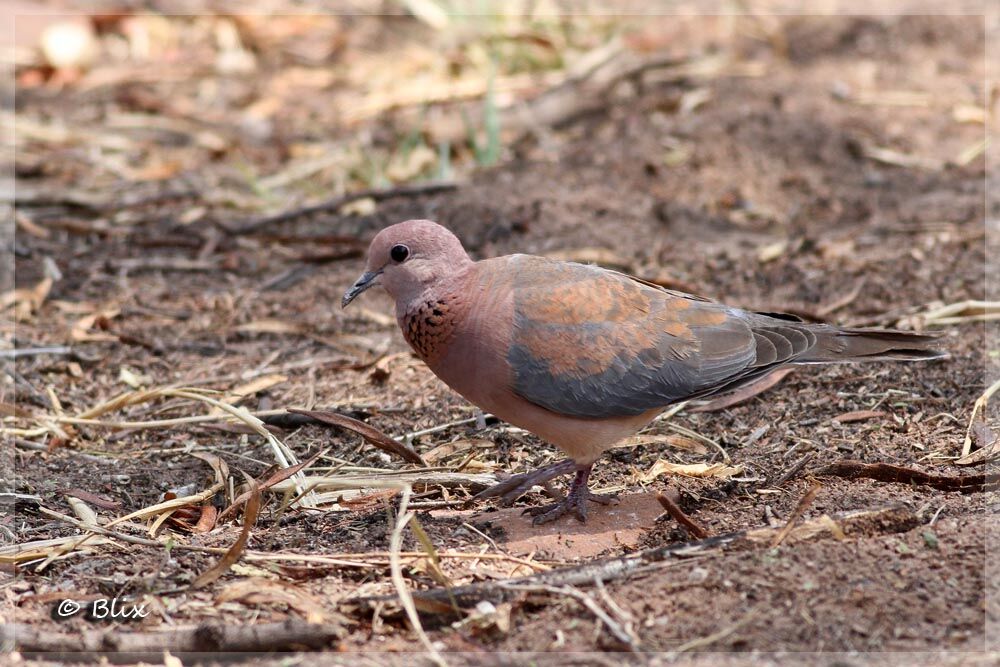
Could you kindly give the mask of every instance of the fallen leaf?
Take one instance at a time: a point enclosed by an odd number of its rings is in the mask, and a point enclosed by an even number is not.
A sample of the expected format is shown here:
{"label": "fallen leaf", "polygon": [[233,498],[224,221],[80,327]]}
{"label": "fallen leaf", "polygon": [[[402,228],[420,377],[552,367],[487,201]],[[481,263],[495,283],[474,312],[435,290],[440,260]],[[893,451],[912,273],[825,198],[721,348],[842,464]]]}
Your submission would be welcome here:
{"label": "fallen leaf", "polygon": [[339,505],[351,510],[363,510],[382,505],[384,501],[392,498],[400,493],[399,489],[388,489],[349,498],[341,497],[338,501]]}
{"label": "fallen leaf", "polygon": [[977,420],[972,424],[971,431],[973,439],[977,446],[975,451],[954,461],[954,465],[973,465],[989,461],[1000,455],[1000,436],[994,431],[982,420]]}
{"label": "fallen leaf", "polygon": [[423,456],[424,461],[429,464],[433,464],[453,455],[466,452],[471,449],[476,448],[486,448],[494,446],[491,440],[479,438],[473,438],[469,439],[462,439],[451,442],[446,442],[439,445],[426,452]]}
{"label": "fallen leaf", "polygon": [[286,582],[260,577],[254,577],[230,584],[216,598],[217,603],[237,601],[253,604],[279,604],[286,605],[300,614],[310,623],[325,623],[330,621],[330,615],[319,601],[293,585]]}
{"label": "fallen leaf", "polygon": [[218,515],[218,510],[211,504],[201,506],[201,515],[197,523],[192,527],[191,531],[196,534],[203,534],[211,531],[215,527]]}
{"label": "fallen leaf", "polygon": [[[242,494],[234,500],[232,504],[221,512],[218,518],[219,523],[226,518],[244,503],[253,498],[254,494],[267,489],[299,472],[314,463],[326,450],[320,450],[304,461],[299,463],[279,470],[274,473],[264,482],[258,486],[255,482],[252,486],[250,490]],[[249,513],[249,503],[247,510]]]}
{"label": "fallen leaf", "polygon": [[236,403],[241,399],[255,394],[287,381],[287,376],[279,374],[272,374],[260,377],[242,385],[235,387],[223,400],[224,403]]}
{"label": "fallen leaf", "polygon": [[350,430],[360,435],[371,444],[385,451],[398,455],[408,462],[417,464],[426,467],[425,463],[419,454],[397,441],[389,437],[377,429],[366,423],[331,411],[311,411],[295,409],[288,409],[289,413],[305,415],[323,423],[329,424]]}
{"label": "fallen leaf", "polygon": [[968,123],[985,124],[987,117],[986,110],[982,107],[977,105],[959,104],[952,109],[952,117],[956,122],[963,123]]}
{"label": "fallen leaf", "polygon": [[168,650],[164,650],[162,658],[163,660],[163,667],[183,667],[183,664],[181,660],[175,656],[171,654]]}
{"label": "fallen leaf", "polygon": [[261,577],[267,579],[278,579],[281,577],[276,573],[258,566],[249,564],[234,563],[230,570],[232,574],[244,577]]}
{"label": "fallen leaf", "polygon": [[732,466],[721,463],[709,464],[704,463],[688,464],[678,464],[660,459],[653,464],[649,470],[640,475],[640,481],[647,483],[651,482],[664,473],[675,474],[692,477],[705,478],[716,478],[723,479],[732,477],[742,473],[744,468],[742,464]]}
{"label": "fallen leaf", "polygon": [[304,334],[306,331],[304,326],[298,323],[277,319],[260,319],[234,327],[236,332],[245,333],[262,333],[285,334]]}
{"label": "fallen leaf", "polygon": [[138,390],[152,382],[151,378],[147,375],[136,374],[127,367],[121,367],[119,371],[119,375],[118,379],[125,384],[134,389]]}
{"label": "fallen leaf", "polygon": [[219,456],[211,453],[203,452],[189,452],[191,456],[207,463],[211,466],[215,474],[216,479],[216,483],[225,486],[229,477],[229,471],[228,464]]}
{"label": "fallen leaf", "polygon": [[238,561],[244,550],[248,541],[251,530],[257,519],[261,503],[261,495],[256,481],[245,475],[247,481],[251,486],[250,497],[246,504],[242,529],[237,539],[216,564],[201,574],[192,584],[192,588],[201,588],[216,580],[228,571],[231,565]]}
{"label": "fallen leaf", "polygon": [[354,314],[383,327],[396,327],[396,320],[395,318],[377,311],[372,310],[361,306]]}
{"label": "fallen leaf", "polygon": [[762,246],[758,251],[757,258],[760,263],[767,263],[777,259],[783,255],[788,247],[788,240],[783,240]]}
{"label": "fallen leaf", "polygon": [[78,498],[88,503],[96,506],[102,509],[111,510],[117,510],[121,508],[119,503],[80,489],[73,488],[63,491],[65,495]]}
{"label": "fallen leaf", "polygon": [[80,342],[119,342],[119,335],[103,332],[91,332],[95,325],[105,325],[120,314],[120,310],[116,308],[110,308],[92,313],[76,321],[71,328],[70,336],[72,340]]}
{"label": "fallen leaf", "polygon": [[638,435],[629,437],[621,441],[617,446],[626,447],[635,447],[645,445],[665,445],[686,451],[701,454],[706,454],[709,450],[707,446],[702,442],[682,435],[674,434],[662,435],[651,434],[647,435]]}
{"label": "fallen leaf", "polygon": [[52,278],[47,277],[31,288],[20,288],[8,291],[0,299],[0,305],[4,309],[15,306],[15,320],[24,320],[39,309],[50,293],[53,283]]}
{"label": "fallen leaf", "polygon": [[882,411],[868,410],[861,410],[844,413],[833,418],[832,421],[838,423],[848,423],[864,421],[888,416],[886,412]]}

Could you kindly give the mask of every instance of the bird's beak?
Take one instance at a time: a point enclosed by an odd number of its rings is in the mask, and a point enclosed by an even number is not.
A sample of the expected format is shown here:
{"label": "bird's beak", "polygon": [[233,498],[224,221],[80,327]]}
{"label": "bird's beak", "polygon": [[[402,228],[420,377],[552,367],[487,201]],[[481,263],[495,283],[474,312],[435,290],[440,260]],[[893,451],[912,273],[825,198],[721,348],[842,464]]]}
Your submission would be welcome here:
{"label": "bird's beak", "polygon": [[378,284],[376,279],[381,275],[381,271],[367,271],[360,276],[350,289],[345,292],[342,299],[342,308],[346,308],[356,297],[366,290]]}

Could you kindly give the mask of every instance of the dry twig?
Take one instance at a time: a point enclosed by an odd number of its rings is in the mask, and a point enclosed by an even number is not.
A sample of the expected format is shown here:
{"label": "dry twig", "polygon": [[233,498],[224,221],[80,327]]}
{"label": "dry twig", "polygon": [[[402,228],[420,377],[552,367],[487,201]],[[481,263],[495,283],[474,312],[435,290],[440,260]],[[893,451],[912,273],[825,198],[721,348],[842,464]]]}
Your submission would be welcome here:
{"label": "dry twig", "polygon": [[852,460],[843,460],[812,471],[813,475],[843,477],[848,479],[868,478],[884,482],[923,485],[946,491],[958,491],[962,493],[972,493],[992,490],[1000,487],[1000,474],[988,474],[984,473],[952,476],[928,474],[918,470],[883,463],[869,464]]}
{"label": "dry twig", "polygon": [[786,538],[791,531],[795,523],[802,515],[815,498],[822,487],[818,482],[814,482],[808,491],[802,497],[788,519],[786,523],[774,538],[771,543],[772,548],[779,546]]}
{"label": "dry twig", "polygon": [[139,633],[123,632],[117,627],[105,631],[63,634],[39,629],[35,626],[13,623],[0,626],[0,643],[13,647],[26,656],[77,661],[89,654],[93,656],[108,655],[118,662],[161,661],[167,649],[175,655],[192,654],[215,657],[225,653],[244,653],[269,652],[304,648],[319,649],[342,637],[346,633],[342,627],[334,623],[314,624],[293,620],[255,625],[216,625],[207,623],[194,627],[172,629],[162,632]]}
{"label": "dry twig", "polygon": [[[484,599],[498,603],[512,598],[510,585],[588,586],[598,579],[604,582],[626,578],[651,566],[676,558],[684,558],[728,548],[758,548],[769,544],[778,532],[776,528],[766,527],[748,531],[740,531],[696,541],[658,547],[632,554],[539,573],[502,582],[481,582],[449,589],[434,589],[415,593],[413,598],[430,606],[436,603],[450,609],[447,603],[453,599],[462,607],[469,607]],[[825,535],[841,536],[870,531],[882,533],[904,532],[920,525],[920,518],[910,509],[902,505],[848,513],[833,519],[825,515],[816,520],[803,523],[793,529],[786,538],[787,542],[799,542]],[[370,612],[374,605],[392,601],[394,596],[360,597],[349,602],[365,612]]]}
{"label": "dry twig", "polygon": [[686,514],[667,493],[658,492],[656,496],[657,500],[664,508],[678,523],[682,525],[697,539],[703,539],[709,536],[708,531]]}

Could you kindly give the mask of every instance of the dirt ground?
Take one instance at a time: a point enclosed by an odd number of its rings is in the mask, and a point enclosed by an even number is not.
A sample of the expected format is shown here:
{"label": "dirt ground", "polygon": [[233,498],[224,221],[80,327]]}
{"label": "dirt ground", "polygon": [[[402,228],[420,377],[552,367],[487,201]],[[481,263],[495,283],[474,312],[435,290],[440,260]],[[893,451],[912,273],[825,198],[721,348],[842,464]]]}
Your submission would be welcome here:
{"label": "dirt ground", "polygon": [[[476,259],[521,252],[605,263],[668,286],[737,305],[857,326],[927,327],[923,314],[942,305],[985,299],[986,233],[985,159],[969,149],[984,139],[984,120],[968,110],[991,108],[997,92],[984,87],[986,36],[982,17],[915,16],[829,19],[801,17],[727,27],[722,18],[658,19],[632,32],[636,42],[657,34],[674,58],[725,54],[728,68],[660,76],[654,71],[616,86],[579,115],[511,138],[495,166],[456,166],[462,179],[453,191],[386,199],[243,230],[259,214],[232,203],[260,197],[259,181],[298,157],[294,146],[317,137],[403,132],[411,117],[392,111],[349,128],[318,92],[280,97],[262,134],[233,110],[255,102],[264,78],[196,76],[18,88],[16,115],[25,125],[15,164],[23,217],[15,242],[16,287],[32,291],[59,267],[46,295],[15,315],[17,347],[72,346],[71,353],[19,356],[4,384],[7,425],[22,429],[2,455],[15,474],[4,490],[23,495],[2,523],[16,544],[76,535],[80,529],[39,509],[73,515],[66,491],[85,491],[116,504],[95,510],[102,521],[209,488],[213,469],[190,452],[207,452],[256,478],[266,478],[275,457],[262,437],[224,419],[156,428],[56,424],[45,417],[79,414],[135,387],[199,386],[255,409],[313,407],[348,413],[395,437],[474,417],[476,412],[407,352],[386,294],[371,292],[342,312],[339,298],[361,270],[365,245],[378,228],[408,218],[433,218],[456,232]],[[760,397],[714,412],[683,411],[605,456],[594,470],[594,486],[621,493],[621,505],[594,508],[585,527],[570,518],[533,528],[519,510],[544,496],[530,493],[511,509],[461,503],[475,488],[435,484],[414,488],[418,524],[443,558],[437,567],[412,529],[403,534],[404,579],[411,590],[492,582],[695,540],[657,504],[656,492],[673,489],[682,509],[714,536],[785,525],[806,493],[820,485],[800,518],[806,523],[899,505],[914,522],[883,521],[801,539],[705,548],[659,560],[631,575],[574,588],[631,636],[632,647],[581,598],[562,588],[528,590],[455,614],[422,609],[428,639],[453,663],[620,664],[631,647],[676,664],[780,664],[822,652],[828,664],[988,664],[988,622],[996,622],[995,585],[986,568],[996,494],[815,474],[821,466],[845,459],[897,465],[943,476],[983,473],[983,466],[957,466],[971,412],[999,351],[988,347],[982,321],[939,326],[951,359],[929,363],[797,369]],[[334,511],[281,507],[281,493],[267,493],[247,553],[318,555],[353,563],[245,559],[205,588],[190,585],[219,555],[112,540],[67,554],[38,572],[38,561],[21,562],[0,587],[10,619],[42,633],[107,632],[79,617],[57,624],[49,617],[54,600],[129,594],[147,602],[153,614],[114,633],[153,632],[207,622],[232,626],[307,618],[343,628],[322,650],[340,664],[403,664],[424,647],[401,615],[387,559],[399,498],[372,488]],[[516,473],[555,459],[559,453],[527,432],[468,421],[413,438],[413,448],[443,472]],[[313,470],[333,474],[342,466],[370,476],[414,467],[371,446],[349,431],[310,425],[274,431],[301,459],[326,448]],[[392,34],[381,57],[425,37],[426,26],[372,17],[345,27],[344,59],[373,34]],[[242,514],[203,533],[191,532],[197,513],[185,525],[167,521],[155,539],[226,548],[240,535]],[[100,420],[137,422],[204,414],[206,409],[174,397],[108,412]],[[705,478],[649,473],[655,462],[720,463],[722,450],[738,473]],[[134,175],[157,164],[113,161],[115,136],[139,143],[169,175],[142,180]],[[315,659],[301,652],[253,660],[295,665]],[[52,139],[56,126],[80,130],[78,142]],[[233,391],[263,377],[270,385],[241,397]],[[166,120],[137,129],[125,122],[141,114]],[[198,126],[199,95],[218,101]],[[388,596],[374,613],[359,598]],[[271,194],[270,211],[295,208]],[[142,519],[133,536],[153,539]],[[261,57],[263,73],[282,67]],[[336,193],[310,192],[313,202]]]}

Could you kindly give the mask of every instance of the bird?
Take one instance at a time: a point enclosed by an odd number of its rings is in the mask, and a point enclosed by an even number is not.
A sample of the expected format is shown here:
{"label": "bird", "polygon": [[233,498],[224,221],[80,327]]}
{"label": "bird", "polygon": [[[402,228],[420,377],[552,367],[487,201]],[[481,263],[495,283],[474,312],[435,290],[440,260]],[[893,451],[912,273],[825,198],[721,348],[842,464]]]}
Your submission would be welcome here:
{"label": "bird", "polygon": [[342,296],[344,309],[366,290],[380,284],[395,302],[395,316],[406,342],[435,375],[465,399],[502,420],[526,430],[561,449],[568,457],[551,465],[512,476],[476,495],[480,499],[498,497],[508,506],[534,486],[573,473],[567,492],[554,502],[527,509],[535,525],[554,521],[568,513],[585,523],[590,502],[614,505],[617,497],[591,492],[588,481],[595,463],[607,449],[644,427],[666,408],[677,403],[727,392],[786,366],[846,362],[930,360],[945,357],[937,336],[896,330],[841,328],[828,324],[806,322],[794,315],[750,311],[660,286],[611,269],[518,253],[474,262],[453,232],[431,220],[408,220],[383,228],[370,242],[364,272]]}

